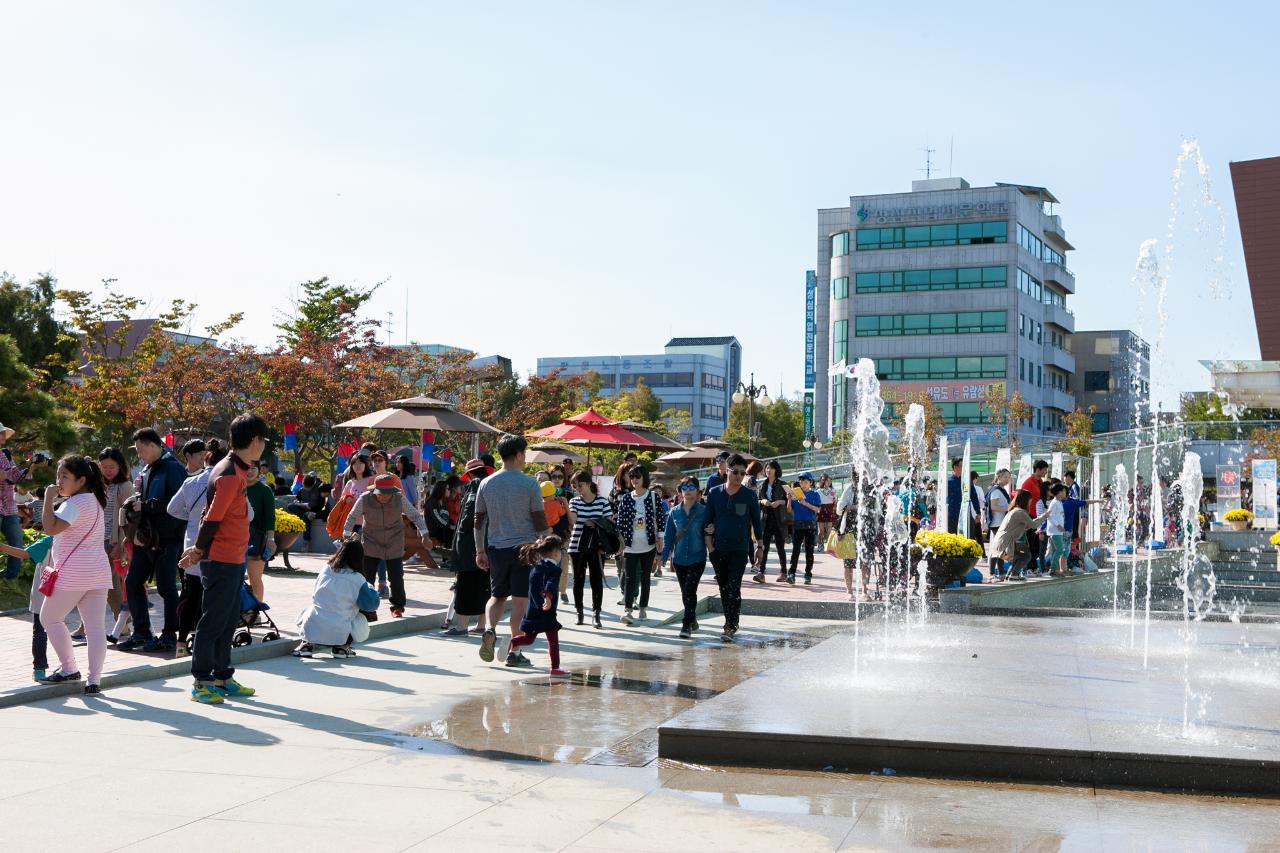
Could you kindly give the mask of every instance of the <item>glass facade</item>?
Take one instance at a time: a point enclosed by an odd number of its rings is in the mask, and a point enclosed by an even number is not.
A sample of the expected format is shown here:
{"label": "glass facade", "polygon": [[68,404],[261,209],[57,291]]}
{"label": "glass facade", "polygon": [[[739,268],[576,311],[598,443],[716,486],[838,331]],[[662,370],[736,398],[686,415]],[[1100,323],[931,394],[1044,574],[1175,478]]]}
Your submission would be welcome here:
{"label": "glass facade", "polygon": [[637,373],[621,374],[622,388],[633,388],[641,378],[650,388],[683,387],[689,388],[693,387],[693,380],[694,374],[690,372],[683,372],[679,373]]}
{"label": "glass facade", "polygon": [[858,251],[1002,243],[1007,243],[1008,220],[997,221],[876,228],[861,228],[856,231],[856,247]]}
{"label": "glass facade", "polygon": [[[1007,268],[1003,266],[980,267],[857,273],[856,278],[856,292],[860,293],[908,292],[943,290],[1003,288],[1007,286]],[[845,285],[847,296],[847,279]]]}
{"label": "glass facade", "polygon": [[1019,268],[1016,275],[1018,290],[1038,302],[1044,302],[1044,288],[1040,281],[1023,270]]}
{"label": "glass facade", "polygon": [[843,299],[848,297],[849,293],[849,279],[846,275],[841,277],[833,278],[831,284],[832,298],[837,299]]}
{"label": "glass facade", "polygon": [[1065,267],[1063,255],[1052,248],[1022,225],[1017,224],[1017,244],[1039,260]]}
{"label": "glass facade", "polygon": [[837,320],[833,325],[833,358],[835,362],[841,362],[846,361],[848,353],[848,320]]}
{"label": "glass facade", "polygon": [[701,417],[706,420],[723,422],[725,415],[725,407],[717,404],[701,403]]}
{"label": "glass facade", "polygon": [[831,241],[832,257],[849,255],[849,232],[841,232],[831,236]]}
{"label": "glass facade", "polygon": [[1007,356],[991,356],[894,358],[878,359],[877,364],[877,377],[883,381],[908,380],[987,379],[1002,379],[1006,377]]}
{"label": "glass facade", "polygon": [[[975,402],[936,402],[937,406],[947,426],[960,425],[975,425],[989,422],[983,412],[981,403]],[[884,419],[897,418],[899,413],[894,412],[897,404],[885,404]],[[902,403],[904,407],[909,404]]]}
{"label": "glass facade", "polygon": [[1007,328],[1007,311],[972,311],[923,314],[878,315],[861,315],[856,318],[856,337],[989,333],[1005,332]]}

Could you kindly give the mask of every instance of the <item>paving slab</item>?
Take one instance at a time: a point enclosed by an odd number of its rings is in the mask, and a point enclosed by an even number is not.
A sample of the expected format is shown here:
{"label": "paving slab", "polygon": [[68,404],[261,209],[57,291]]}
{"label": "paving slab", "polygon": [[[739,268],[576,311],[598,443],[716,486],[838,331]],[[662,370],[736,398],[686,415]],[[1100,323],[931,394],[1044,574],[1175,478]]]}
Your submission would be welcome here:
{"label": "paving slab", "polygon": [[[1153,622],[1149,630],[1103,619],[1019,619],[933,615],[927,620],[869,622],[827,640],[800,655],[685,712],[659,727],[659,755],[680,761],[780,766],[815,769],[832,766],[951,776],[1278,795],[1280,787],[1280,627],[1266,624],[1203,624],[1192,626],[1195,639],[1187,641],[1179,623]],[[785,714],[776,713],[779,696],[787,697]]]}

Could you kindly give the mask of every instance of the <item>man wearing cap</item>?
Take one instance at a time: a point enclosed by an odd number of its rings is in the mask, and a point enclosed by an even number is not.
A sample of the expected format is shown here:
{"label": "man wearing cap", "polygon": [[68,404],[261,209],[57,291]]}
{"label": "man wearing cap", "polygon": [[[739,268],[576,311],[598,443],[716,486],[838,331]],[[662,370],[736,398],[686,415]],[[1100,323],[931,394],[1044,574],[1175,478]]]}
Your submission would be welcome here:
{"label": "man wearing cap", "polygon": [[[13,463],[6,452],[0,451],[0,528],[8,545],[21,549],[25,544],[23,536],[21,519],[15,501],[15,485],[30,478],[35,470],[48,464],[48,460],[42,455],[37,455],[29,469],[23,469]],[[14,579],[19,576],[22,562],[21,558],[9,556],[3,575],[4,579]],[[14,434],[14,430],[0,423],[0,447]]]}
{"label": "man wearing cap", "polygon": [[366,492],[357,499],[344,523],[343,534],[345,539],[358,532],[364,551],[363,573],[370,584],[375,583],[379,561],[385,561],[391,589],[390,607],[393,617],[403,617],[406,601],[403,567],[405,548],[402,516],[408,516],[420,534],[424,548],[431,549],[431,540],[424,517],[407,499],[396,476],[384,473],[376,476]]}
{"label": "man wearing cap", "polygon": [[[519,554],[520,546],[534,543],[548,528],[541,491],[536,480],[523,473],[527,443],[520,435],[506,435],[499,442],[497,448],[503,464],[501,471],[483,480],[477,493],[473,526],[477,566],[489,572],[491,595],[487,609],[488,627],[483,636],[479,653],[482,661],[493,661],[496,641],[495,629],[502,617],[508,598],[512,606],[510,621],[513,637],[517,632],[520,621],[524,616],[529,588],[530,566],[522,564]],[[530,662],[515,648],[508,646],[507,665],[513,667],[531,667]]]}

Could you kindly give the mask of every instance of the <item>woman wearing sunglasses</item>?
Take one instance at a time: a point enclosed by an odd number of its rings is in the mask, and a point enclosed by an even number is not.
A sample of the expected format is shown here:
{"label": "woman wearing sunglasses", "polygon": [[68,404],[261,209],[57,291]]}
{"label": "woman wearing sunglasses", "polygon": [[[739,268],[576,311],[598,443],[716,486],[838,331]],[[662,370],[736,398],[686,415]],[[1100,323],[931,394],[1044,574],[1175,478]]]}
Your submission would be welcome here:
{"label": "woman wearing sunglasses", "polygon": [[680,502],[667,518],[661,560],[663,566],[670,559],[680,587],[684,613],[680,637],[688,639],[699,628],[696,620],[697,588],[705,570],[707,553],[703,530],[706,508],[700,501],[699,483],[693,476],[685,476],[679,484]]}

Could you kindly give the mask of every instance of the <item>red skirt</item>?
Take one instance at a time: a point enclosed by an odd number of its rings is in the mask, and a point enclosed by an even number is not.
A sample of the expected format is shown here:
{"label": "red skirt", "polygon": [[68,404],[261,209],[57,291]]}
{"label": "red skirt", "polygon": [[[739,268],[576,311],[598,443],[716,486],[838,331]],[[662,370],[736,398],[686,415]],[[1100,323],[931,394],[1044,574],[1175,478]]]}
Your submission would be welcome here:
{"label": "red skirt", "polygon": [[836,520],[836,507],[834,503],[820,505],[816,520],[820,523],[834,523]]}

